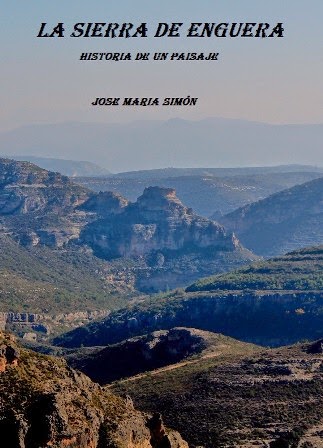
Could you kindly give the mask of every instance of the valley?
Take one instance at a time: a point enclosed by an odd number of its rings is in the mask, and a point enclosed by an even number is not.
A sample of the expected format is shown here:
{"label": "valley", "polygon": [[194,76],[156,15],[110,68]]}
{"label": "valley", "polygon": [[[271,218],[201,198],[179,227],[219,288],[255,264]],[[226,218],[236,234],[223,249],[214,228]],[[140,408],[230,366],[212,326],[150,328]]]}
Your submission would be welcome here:
{"label": "valley", "polygon": [[[232,169],[162,170],[74,179],[20,160],[0,159],[0,433],[9,437],[8,448],[42,448],[46,446],[78,448],[321,448],[323,444],[322,384],[323,348],[322,336],[323,318],[322,172],[314,167],[289,166]],[[98,170],[95,165],[66,163],[65,170]]]}
{"label": "valley", "polygon": [[248,342],[269,346],[287,345],[303,339],[317,339],[321,337],[323,320],[322,308],[323,250],[322,246],[297,251],[275,259],[255,263],[232,272],[200,280],[185,289],[180,289],[137,303],[132,306],[112,312],[109,316],[102,320],[74,330],[57,338],[54,342],[67,347],[71,347],[113,344],[127,338],[158,330],[167,329],[177,326],[191,327],[224,334]]}

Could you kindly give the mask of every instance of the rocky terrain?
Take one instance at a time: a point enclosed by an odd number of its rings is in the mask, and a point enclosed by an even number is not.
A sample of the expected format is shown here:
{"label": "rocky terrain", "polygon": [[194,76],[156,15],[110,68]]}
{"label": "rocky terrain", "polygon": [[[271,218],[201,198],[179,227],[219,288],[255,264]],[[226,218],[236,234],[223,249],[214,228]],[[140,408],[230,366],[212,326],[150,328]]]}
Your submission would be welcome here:
{"label": "rocky terrain", "polygon": [[[1,231],[0,244],[3,249],[0,257],[4,284],[4,307],[0,311],[29,312],[42,313],[45,308],[54,308],[52,298],[42,308],[29,306],[29,292],[40,290],[38,295],[61,299],[68,288],[67,296],[80,289],[90,303],[98,299],[97,309],[101,308],[106,296],[111,294],[157,291],[188,284],[198,278],[218,271],[222,272],[256,258],[251,253],[243,248],[231,232],[227,233],[223,227],[210,220],[198,216],[190,209],[183,206],[176,196],[175,191],[156,188],[147,189],[137,203],[131,203],[119,194],[110,192],[95,193],[73,183],[65,176],[44,170],[30,163],[0,159],[0,223]],[[20,306],[12,307],[20,293],[28,295],[24,308]],[[50,276],[54,278],[53,287],[49,284]],[[86,311],[76,306],[76,311]],[[71,282],[70,277],[80,282]],[[68,307],[63,311],[74,311]]]}
{"label": "rocky terrain", "polygon": [[323,170],[319,171],[312,167],[285,167],[286,173],[283,167],[264,168],[262,173],[261,168],[211,169],[178,169],[142,171],[130,173],[122,173],[107,177],[79,177],[72,180],[85,187],[98,192],[103,191],[111,191],[119,193],[134,202],[142,193],[144,189],[152,185],[157,185],[164,188],[172,188],[176,190],[178,198],[185,204],[193,209],[197,214],[217,220],[222,216],[242,206],[257,201],[277,192],[322,176]]}
{"label": "rocky terrain", "polygon": [[71,351],[61,351],[70,366],[81,371],[100,384],[106,384],[119,379],[135,375],[162,367],[176,365],[180,362],[184,363],[197,362],[201,358],[209,358],[218,356],[224,353],[244,353],[251,352],[257,348],[251,344],[243,343],[221,335],[190,328],[175,328],[168,330],[157,331],[144,336],[128,339],[120,343],[102,348],[95,347],[83,348]]}
{"label": "rocky terrain", "polygon": [[113,312],[106,318],[101,321],[90,324],[61,336],[54,341],[58,344],[69,347],[104,345],[119,342],[126,338],[145,334],[153,331],[172,328],[176,326],[192,327],[224,334],[242,340],[258,344],[276,346],[293,343],[305,338],[316,339],[322,337],[323,316],[322,312],[323,296],[322,282],[323,262],[323,246],[294,252],[282,257],[254,264],[231,273],[217,276],[196,282],[185,290],[178,290],[152,298],[150,300]]}
{"label": "rocky terrain", "polygon": [[69,368],[63,360],[33,353],[27,350],[18,348],[12,336],[0,332],[0,426],[1,442],[7,448],[38,448],[48,446],[59,448],[101,448],[105,447],[118,448],[189,448],[177,432],[165,429],[160,414],[155,412],[153,416],[136,411],[130,398],[124,400],[103,389],[84,375]]}
{"label": "rocky terrain", "polygon": [[[137,267],[135,287],[141,291],[152,292],[183,285],[189,281],[205,275],[209,272],[225,271],[254,258],[253,254],[245,250],[232,233],[227,233],[225,229],[215,222],[199,216],[190,209],[184,206],[176,196],[175,190],[156,187],[148,187],[135,203],[127,203],[119,198],[120,205],[119,210],[114,204],[114,210],[105,218],[97,220],[85,226],[80,235],[80,241],[93,249],[95,255],[109,260],[121,258],[135,260]],[[86,207],[86,202],[82,207]]]}
{"label": "rocky terrain", "polygon": [[90,191],[74,184],[68,178],[57,173],[47,171],[27,162],[21,162],[4,159],[0,159],[0,222],[2,233],[11,236],[25,246],[35,246],[39,244],[54,247],[60,247],[77,237],[82,226],[89,219],[84,213],[78,212],[77,207],[86,201],[91,195]]}
{"label": "rocky terrain", "polygon": [[303,247],[323,243],[323,176],[321,178],[302,184],[275,194],[258,202],[245,206],[221,218],[220,222],[229,229],[235,232],[244,245],[259,255],[270,256],[282,254]]}
{"label": "rocky terrain", "polygon": [[170,370],[161,369],[145,376],[134,377],[114,384],[112,390],[120,394],[129,394],[140,409],[151,412],[162,409],[167,423],[180,431],[191,447],[220,448],[323,448],[323,368],[322,340],[315,343],[300,344],[273,350],[264,350],[242,355],[228,354],[212,358],[201,358],[199,362],[182,365]]}

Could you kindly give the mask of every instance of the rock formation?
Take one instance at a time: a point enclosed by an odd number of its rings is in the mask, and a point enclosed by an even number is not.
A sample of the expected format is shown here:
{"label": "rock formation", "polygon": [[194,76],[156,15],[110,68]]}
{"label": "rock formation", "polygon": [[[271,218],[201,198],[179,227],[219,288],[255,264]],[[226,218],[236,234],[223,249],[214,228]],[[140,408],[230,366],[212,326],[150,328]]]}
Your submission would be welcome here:
{"label": "rock formation", "polygon": [[[41,355],[22,349],[18,364],[8,360],[11,365],[0,372],[0,425],[1,443],[5,443],[6,448],[38,448],[48,446],[59,448],[101,448],[105,447],[118,448],[189,448],[178,433],[166,429],[159,415],[151,416],[138,412],[133,408],[132,401],[119,398],[90,381],[86,376],[67,367],[65,362],[57,358]],[[4,359],[3,351],[8,352],[9,348],[16,351],[14,340],[8,341],[8,336],[0,334],[1,349],[0,360]],[[17,356],[10,351],[11,360],[15,360]]]}
{"label": "rock formation", "polygon": [[83,210],[90,212],[95,213],[100,217],[105,217],[123,212],[125,207],[129,204],[129,201],[121,196],[120,194],[111,192],[99,192],[98,194],[94,194],[83,204],[78,209]]}
{"label": "rock formation", "polygon": [[[203,276],[218,272],[223,272],[254,259],[253,254],[243,248],[232,232],[226,232],[224,227],[211,220],[196,215],[191,209],[184,206],[176,196],[175,189],[152,187],[146,188],[142,196],[133,204],[118,194],[109,192],[95,193],[73,183],[65,176],[44,170],[30,163],[0,159],[0,210],[1,246],[10,246],[10,240],[18,244],[14,251],[19,252],[19,246],[27,249],[22,256],[37,259],[41,258],[43,250],[48,248],[57,252],[44,255],[51,260],[64,254],[71,267],[78,265],[81,258],[85,263],[89,260],[90,271],[98,273],[100,283],[105,276],[108,289],[116,291],[123,290],[148,292],[161,291],[180,286],[184,286]],[[4,260],[3,265],[12,265],[12,261]],[[67,271],[59,261],[61,271]]]}
{"label": "rock formation", "polygon": [[15,347],[14,342],[14,337],[0,333],[0,373],[6,371],[8,367],[13,367],[17,366],[19,357],[20,355],[19,350]]}
{"label": "rock formation", "polygon": [[97,256],[110,260],[121,258],[135,260],[136,284],[137,288],[144,291],[156,291],[183,285],[191,279],[207,275],[212,272],[221,272],[245,262],[253,258],[253,254],[243,249],[233,232],[226,232],[224,227],[213,221],[196,215],[191,209],[184,206],[176,196],[175,190],[167,188],[148,187],[137,201],[118,208],[117,212],[111,213],[105,218],[96,220],[84,227],[80,235],[80,243],[89,245]]}
{"label": "rock formation", "polygon": [[165,250],[178,251],[188,247],[201,249],[211,247],[221,250],[232,251],[240,248],[239,243],[232,233],[226,233],[225,229],[213,221],[195,215],[191,209],[185,207],[176,196],[175,190],[171,189],[155,187],[148,187],[136,202],[125,207],[123,213],[110,216],[105,220],[100,220],[88,225],[81,236],[85,242],[91,245],[96,251],[101,253],[108,258],[145,256],[154,251]]}
{"label": "rock formation", "polygon": [[36,212],[61,212],[63,210],[71,209],[84,202],[89,197],[89,191],[82,187],[72,184],[68,178],[58,173],[47,171],[27,162],[21,162],[4,159],[0,159],[0,215],[13,215],[24,214]]}

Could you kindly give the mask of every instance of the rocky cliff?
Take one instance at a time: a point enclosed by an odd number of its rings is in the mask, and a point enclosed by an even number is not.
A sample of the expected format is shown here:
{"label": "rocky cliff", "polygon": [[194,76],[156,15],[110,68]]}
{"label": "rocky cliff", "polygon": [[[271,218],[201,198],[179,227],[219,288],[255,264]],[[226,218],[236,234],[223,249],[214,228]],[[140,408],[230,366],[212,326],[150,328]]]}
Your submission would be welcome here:
{"label": "rocky cliff", "polygon": [[174,297],[167,302],[163,300],[156,301],[149,306],[139,306],[112,312],[108,318],[73,330],[54,339],[55,344],[67,347],[74,347],[112,344],[127,338],[162,329],[169,329],[176,326],[192,327],[224,334],[245,341],[267,346],[278,346],[296,342],[303,339],[308,339],[312,340],[322,335],[323,318],[322,313],[323,295],[322,291],[313,292],[261,291],[257,292],[247,291],[236,292],[192,293]]}
{"label": "rocky cliff", "polygon": [[145,256],[154,251],[162,250],[182,250],[188,247],[204,248],[213,247],[218,250],[233,251],[240,248],[239,242],[232,233],[226,233],[224,228],[213,221],[195,215],[192,210],[184,207],[176,195],[175,190],[156,187],[148,187],[136,202],[125,207],[123,212],[103,220],[97,221],[87,226],[80,237],[97,251],[109,258]]}
{"label": "rocky cliff", "polygon": [[81,243],[89,245],[97,256],[111,260],[120,258],[136,260],[136,288],[145,291],[154,291],[163,290],[185,284],[191,279],[206,275],[210,272],[224,271],[254,258],[252,254],[244,249],[232,232],[228,232],[220,225],[213,221],[199,216],[181,203],[173,189],[154,187],[148,187],[135,203],[124,204],[104,219],[99,219],[85,226],[81,233],[80,238]]}
{"label": "rocky cliff", "polygon": [[15,341],[10,336],[0,333],[0,429],[1,439],[7,448],[37,448],[51,446],[58,448],[101,448],[105,447],[118,448],[188,448],[187,443],[183,441],[180,435],[174,431],[167,430],[164,426],[160,415],[156,413],[152,416],[138,412],[134,409],[131,399],[124,400],[115,396],[89,380],[86,376],[71,369],[60,359],[41,355],[22,349],[18,352]]}
{"label": "rocky cliff", "polygon": [[[71,268],[85,254],[93,261],[93,265],[104,264],[103,269],[115,289],[139,290],[144,292],[159,291],[178,286],[186,285],[200,277],[216,272],[223,272],[255,258],[251,253],[243,248],[232,232],[228,232],[220,225],[213,221],[198,216],[180,202],[173,189],[154,187],[147,188],[142,196],[133,204],[118,194],[109,192],[96,193],[74,184],[65,176],[44,170],[30,163],[0,159],[0,225],[2,242],[10,244],[8,238],[14,241],[31,252],[33,248],[39,248],[36,259],[44,247],[63,250],[54,253],[53,257],[64,252],[71,262]],[[96,255],[91,258],[91,251]]]}
{"label": "rocky cliff", "polygon": [[77,211],[77,207],[86,201],[91,195],[90,191],[71,182],[67,177],[60,174],[44,170],[31,163],[0,159],[0,222],[2,231],[12,236],[24,246],[36,246],[40,244],[55,247],[62,246],[79,235],[80,229],[89,218],[83,213]]}
{"label": "rocky cliff", "polygon": [[73,208],[85,201],[89,195],[89,190],[71,183],[68,177],[42,169],[31,163],[0,159],[0,214],[6,215],[13,214],[24,214],[34,212],[60,212],[67,209]]}
{"label": "rocky cliff", "polygon": [[129,205],[129,201],[117,193],[106,191],[108,192],[101,192],[94,194],[84,203],[79,207],[79,210],[82,210],[97,214],[99,218],[106,217],[123,212],[125,207]]}

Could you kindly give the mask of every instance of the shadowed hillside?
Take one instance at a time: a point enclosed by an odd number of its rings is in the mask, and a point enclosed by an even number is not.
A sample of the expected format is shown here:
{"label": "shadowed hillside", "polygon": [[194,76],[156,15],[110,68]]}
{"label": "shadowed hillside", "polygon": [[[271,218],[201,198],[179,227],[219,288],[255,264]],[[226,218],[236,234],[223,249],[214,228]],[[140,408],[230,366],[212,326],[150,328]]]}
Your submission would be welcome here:
{"label": "shadowed hillside", "polygon": [[302,184],[275,194],[258,202],[243,207],[221,218],[221,223],[236,233],[244,245],[258,254],[268,256],[277,255],[306,246],[323,244],[323,176],[321,178]]}
{"label": "shadowed hillside", "polygon": [[153,297],[149,301],[115,312],[100,322],[94,323],[66,334],[56,340],[57,344],[69,347],[100,345],[105,345],[118,342],[126,338],[144,334],[156,330],[169,329],[175,326],[191,327],[221,333],[242,340],[259,344],[276,346],[296,342],[304,338],[315,339],[322,337],[323,319],[322,309],[323,303],[322,275],[323,267],[323,247],[300,250],[282,257],[254,264],[231,273],[201,280],[189,287],[186,292],[179,290],[161,296]]}

